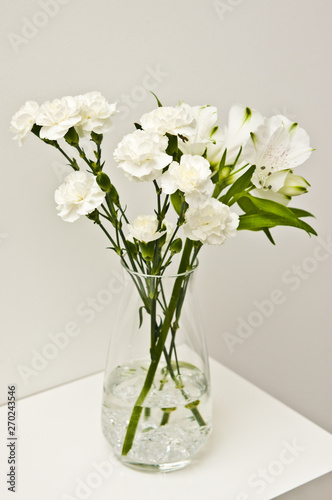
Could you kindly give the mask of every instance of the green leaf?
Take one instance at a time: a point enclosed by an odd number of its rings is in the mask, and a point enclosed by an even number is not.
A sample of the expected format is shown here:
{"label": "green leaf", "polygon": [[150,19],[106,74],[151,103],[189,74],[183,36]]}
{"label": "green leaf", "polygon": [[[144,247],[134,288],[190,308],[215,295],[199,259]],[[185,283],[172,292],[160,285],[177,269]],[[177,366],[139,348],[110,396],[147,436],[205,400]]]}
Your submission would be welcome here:
{"label": "green leaf", "polygon": [[170,246],[170,250],[173,255],[181,252],[182,248],[182,242],[181,238],[177,238],[172,242]]}
{"label": "green leaf", "polygon": [[298,219],[291,220],[282,217],[276,214],[268,213],[264,213],[258,214],[249,214],[241,215],[239,219],[239,223],[238,230],[246,230],[257,231],[278,226],[291,226],[299,228],[305,230],[308,234],[312,234],[317,235],[315,231],[311,226],[304,222]]}
{"label": "green leaf", "polygon": [[154,96],[157,101],[158,107],[163,107],[163,106],[154,92],[150,91],[150,93]]}
{"label": "green leaf", "polygon": [[295,220],[298,218],[294,214],[289,208],[284,205],[271,200],[259,198],[254,197],[249,194],[244,195],[249,198],[252,204],[260,210],[264,212],[275,214],[287,219]]}
{"label": "green leaf", "polygon": [[233,163],[233,168],[235,167],[241,154],[242,150],[242,146],[241,146],[237,155]]}
{"label": "green leaf", "polygon": [[314,215],[304,210],[291,207],[288,207],[293,213],[296,217],[315,217]]}
{"label": "green leaf", "polygon": [[225,165],[227,152],[227,148],[225,148],[224,152],[220,161],[218,169],[219,174],[218,177],[219,181],[221,180],[223,176],[222,177],[222,172]]}
{"label": "green leaf", "polygon": [[274,245],[275,245],[275,242],[273,238],[269,229],[265,228],[263,228],[263,231],[266,235],[270,242]]}
{"label": "green leaf", "polygon": [[[220,198],[220,201],[226,204],[230,205],[230,201],[237,195],[242,193],[250,186],[253,173],[256,167],[255,165],[252,165],[244,174],[237,179],[224,196]],[[232,205],[234,203],[234,199],[233,201]]]}
{"label": "green leaf", "polygon": [[141,125],[139,123],[135,122],[134,125],[136,129],[141,130],[143,129]]}

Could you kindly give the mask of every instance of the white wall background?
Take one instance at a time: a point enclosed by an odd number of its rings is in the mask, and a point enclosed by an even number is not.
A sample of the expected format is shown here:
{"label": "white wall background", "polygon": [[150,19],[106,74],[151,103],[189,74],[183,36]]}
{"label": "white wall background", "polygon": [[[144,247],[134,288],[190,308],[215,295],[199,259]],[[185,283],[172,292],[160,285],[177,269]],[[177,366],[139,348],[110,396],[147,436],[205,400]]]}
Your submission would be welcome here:
{"label": "white wall background", "polygon": [[[111,152],[124,133],[132,130],[132,123],[156,104],[143,87],[152,89],[167,106],[183,100],[193,105],[209,103],[218,107],[221,121],[225,122],[231,104],[238,102],[260,110],[265,115],[281,113],[299,122],[308,132],[317,150],[299,171],[312,183],[310,193],[292,203],[316,214],[314,225],[321,239],[311,238],[296,229],[284,228],[273,231],[278,245],[274,248],[262,234],[243,232],[223,247],[207,248],[202,252],[198,283],[198,292],[211,354],[218,360],[326,429],[331,430],[332,401],[330,395],[331,338],[330,287],[332,260],[330,137],[329,124],[331,113],[330,24],[332,5],[328,0],[241,0],[208,1],[102,0],[97,2],[70,0],[17,1],[2,4],[2,57],[1,132],[2,144],[0,232],[1,314],[1,404],[4,400],[6,384],[17,384],[19,395],[23,397],[103,369],[111,322],[121,287],[118,260],[106,249],[107,243],[96,227],[83,218],[74,224],[66,224],[56,215],[53,193],[66,172],[61,156],[31,135],[24,148],[17,148],[8,129],[11,116],[28,99],[42,101],[64,95],[99,90],[111,101],[117,100],[122,105],[116,129],[105,138],[104,153],[114,180],[123,198],[129,201],[131,215],[151,209],[146,186],[128,183],[112,165]],[[242,344],[235,345],[232,353],[222,337],[226,332],[236,334],[240,317],[245,321],[276,288],[280,290],[284,300]],[[323,478],[281,498],[330,500],[331,479]],[[46,346],[53,342],[51,335],[66,331],[73,335],[64,349],[52,353]],[[93,317],[84,313],[93,298],[98,308]],[[44,350],[55,357],[37,365],[37,358]],[[112,288],[112,301],[106,307],[104,289]],[[295,283],[295,273],[302,274]]]}

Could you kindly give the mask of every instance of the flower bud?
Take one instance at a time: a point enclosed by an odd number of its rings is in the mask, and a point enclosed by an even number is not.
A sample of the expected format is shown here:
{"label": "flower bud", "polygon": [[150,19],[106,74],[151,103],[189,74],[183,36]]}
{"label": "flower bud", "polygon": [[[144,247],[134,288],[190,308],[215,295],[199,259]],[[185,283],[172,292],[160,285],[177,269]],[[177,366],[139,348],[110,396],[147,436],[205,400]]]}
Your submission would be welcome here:
{"label": "flower bud", "polygon": [[91,139],[95,144],[100,145],[103,139],[103,134],[99,134],[93,131],[91,131]]}
{"label": "flower bud", "polygon": [[307,187],[311,185],[302,177],[291,173],[287,174],[284,185],[278,192],[286,196],[296,196],[308,192]]}
{"label": "flower bud", "polygon": [[79,137],[74,127],[70,127],[68,131],[64,136],[64,138],[68,144],[75,147],[76,146],[79,144]]}
{"label": "flower bud", "polygon": [[95,222],[95,223],[99,223],[99,214],[97,209],[94,210],[94,211],[86,215],[87,218]]}
{"label": "flower bud", "polygon": [[102,191],[107,192],[109,192],[111,189],[111,182],[107,174],[103,173],[104,172],[99,172],[96,178],[97,183],[102,190]]}

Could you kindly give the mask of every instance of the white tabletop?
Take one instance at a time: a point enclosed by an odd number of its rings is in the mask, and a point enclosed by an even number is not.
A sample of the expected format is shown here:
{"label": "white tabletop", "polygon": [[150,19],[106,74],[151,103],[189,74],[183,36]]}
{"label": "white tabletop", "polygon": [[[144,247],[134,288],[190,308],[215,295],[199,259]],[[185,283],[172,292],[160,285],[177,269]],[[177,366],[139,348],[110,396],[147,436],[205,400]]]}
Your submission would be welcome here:
{"label": "white tabletop", "polygon": [[16,494],[8,491],[4,472],[9,472],[7,438],[7,407],[0,408],[1,449],[0,454],[0,499],[31,500],[171,500],[268,500],[299,486],[330,471],[332,467],[332,436],[322,429],[212,359],[211,367],[214,407],[214,429],[208,444],[195,461],[188,467],[168,474],[140,472],[127,468],[115,460],[101,432],[100,420],[103,373],[99,373],[17,402],[16,481]]}

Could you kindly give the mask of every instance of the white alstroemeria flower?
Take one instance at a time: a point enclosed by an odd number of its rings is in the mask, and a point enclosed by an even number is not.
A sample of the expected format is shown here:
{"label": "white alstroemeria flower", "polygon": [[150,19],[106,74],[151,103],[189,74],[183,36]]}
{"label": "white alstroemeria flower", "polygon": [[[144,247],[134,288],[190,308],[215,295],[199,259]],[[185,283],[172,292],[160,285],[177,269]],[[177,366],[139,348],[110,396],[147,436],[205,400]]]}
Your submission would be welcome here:
{"label": "white alstroemeria flower", "polygon": [[285,170],[284,171],[278,172],[278,176],[283,179],[283,184],[281,188],[276,192],[271,190],[261,189],[253,189],[251,192],[252,195],[260,198],[272,200],[282,204],[287,205],[290,200],[292,196],[297,196],[308,192],[307,188],[311,186],[302,176],[294,175],[291,171]]}
{"label": "white alstroemeria flower", "polygon": [[163,135],[167,133],[175,135],[180,135],[184,137],[188,137],[195,133],[195,129],[196,123],[194,117],[194,113],[193,108],[184,103],[174,107],[159,107],[148,113],[146,113],[141,117],[140,122],[145,131],[157,133]]}
{"label": "white alstroemeria flower", "polygon": [[220,245],[224,243],[228,237],[234,237],[239,223],[239,218],[237,214],[231,211],[229,207],[214,198],[210,198],[203,204],[199,207],[189,207],[186,213],[186,223],[184,226],[184,232],[187,237],[192,240],[199,241],[204,244],[216,245]]}
{"label": "white alstroemeria flower", "polygon": [[287,118],[281,115],[277,115],[268,119],[252,134],[243,151],[243,158],[246,162],[257,166],[252,178],[253,184],[260,189],[269,189],[277,193],[284,185],[287,173],[291,169],[303,163],[311,154],[313,150],[310,146],[310,140],[308,135],[305,130],[299,127],[297,123],[293,123]]}
{"label": "white alstroemeria flower", "polygon": [[214,190],[214,186],[210,178],[211,174],[210,165],[208,161],[202,157],[197,155],[190,155],[186,154],[181,156],[180,163],[174,161],[170,165],[167,171],[161,176],[160,183],[164,194],[171,194],[178,190],[182,191],[188,204],[197,206],[211,196]]}
{"label": "white alstroemeria flower", "polygon": [[10,126],[10,131],[15,134],[14,139],[18,141],[20,147],[25,142],[26,137],[31,130],[36,121],[36,118],[39,110],[39,106],[37,102],[33,101],[28,101],[13,115]]}
{"label": "white alstroemeria flower", "polygon": [[118,145],[113,155],[115,160],[124,171],[126,176],[131,180],[138,181],[149,181],[154,180],[162,174],[162,170],[171,162],[173,158],[165,152],[168,145],[168,138],[155,133],[151,133],[141,130],[136,130],[135,132],[126,135]]}
{"label": "white alstroemeria flower", "polygon": [[[220,161],[225,150],[227,147],[227,153],[226,162],[228,165],[234,162],[239,152],[240,148],[244,146],[250,137],[250,133],[253,132],[263,123],[264,119],[262,115],[256,110],[238,104],[232,106],[229,112],[228,125],[217,131],[214,136],[217,145],[213,148],[213,152],[216,157]],[[240,161],[239,166],[243,159],[241,154]]]}
{"label": "white alstroemeria flower", "polygon": [[88,135],[93,131],[98,134],[102,134],[111,128],[112,124],[111,117],[117,113],[116,107],[116,103],[111,104],[102,96],[100,92],[94,91],[76,97],[80,110],[81,120],[74,126],[80,137],[84,137]]}
{"label": "white alstroemeria flower", "polygon": [[82,215],[86,215],[92,212],[96,208],[102,204],[106,194],[100,188],[97,183],[94,175],[80,171],[76,171],[66,177],[63,184],[59,186],[55,193],[55,200],[57,204],[58,215],[62,217],[65,222],[74,222]]}
{"label": "white alstroemeria flower", "polygon": [[180,136],[179,147],[183,153],[194,155],[203,155],[206,148],[213,144],[213,136],[217,128],[216,123],[218,119],[217,108],[213,106],[204,105],[206,106],[196,106],[192,107],[194,118],[196,123],[194,133],[186,138],[188,140],[183,141]]}
{"label": "white alstroemeria flower", "polygon": [[128,240],[132,240],[134,238],[141,242],[148,243],[154,241],[158,239],[167,233],[167,225],[165,230],[161,231],[158,231],[158,221],[156,215],[140,215],[133,221],[132,225],[128,224],[129,236]]}
{"label": "white alstroemeria flower", "polygon": [[75,97],[69,96],[65,96],[65,97],[51,101],[46,101],[40,108],[36,120],[36,124],[42,126],[40,133],[40,137],[43,139],[56,140],[62,138],[72,126],[75,126],[81,120],[79,100]]}

